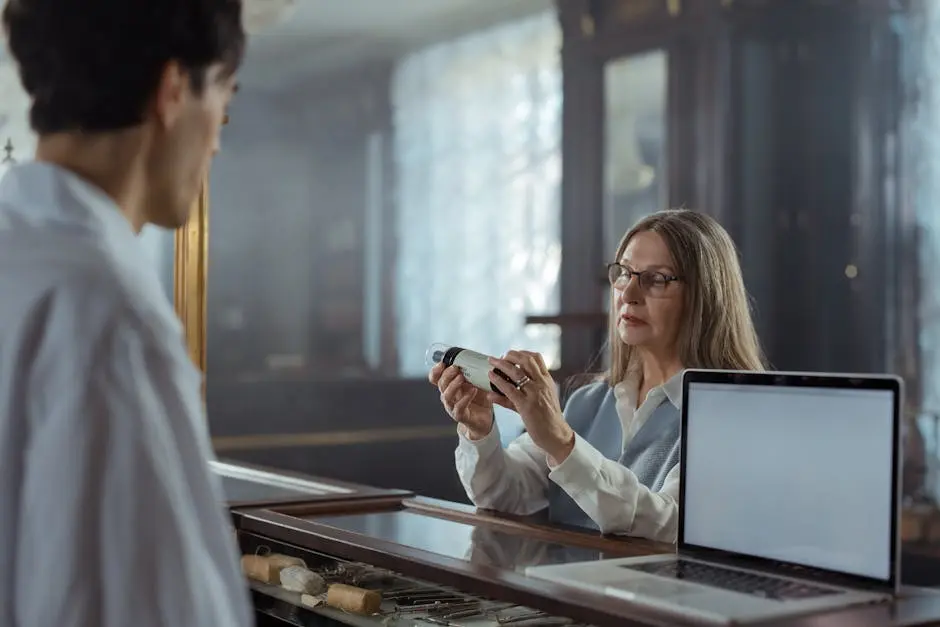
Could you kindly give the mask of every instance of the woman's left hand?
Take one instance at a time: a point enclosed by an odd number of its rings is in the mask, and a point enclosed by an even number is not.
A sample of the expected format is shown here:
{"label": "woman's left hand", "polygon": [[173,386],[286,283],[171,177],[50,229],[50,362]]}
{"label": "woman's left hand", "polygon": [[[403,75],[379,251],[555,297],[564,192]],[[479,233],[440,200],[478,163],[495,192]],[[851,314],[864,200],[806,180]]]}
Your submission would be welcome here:
{"label": "woman's left hand", "polygon": [[491,370],[488,376],[492,384],[506,396],[490,393],[493,402],[517,412],[522,419],[528,433],[535,444],[549,455],[556,464],[565,460],[574,446],[574,432],[564,420],[558,397],[556,386],[541,355],[533,352],[512,350],[502,358],[490,358],[489,363],[513,380],[513,384]]}

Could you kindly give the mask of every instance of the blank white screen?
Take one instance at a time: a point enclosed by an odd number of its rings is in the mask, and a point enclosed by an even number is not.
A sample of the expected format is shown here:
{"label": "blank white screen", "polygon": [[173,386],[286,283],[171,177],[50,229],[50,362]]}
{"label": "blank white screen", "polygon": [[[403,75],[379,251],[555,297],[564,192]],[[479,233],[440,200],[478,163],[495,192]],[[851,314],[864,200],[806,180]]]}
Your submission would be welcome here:
{"label": "blank white screen", "polygon": [[690,544],[885,580],[890,578],[891,523],[892,515],[893,391],[886,391],[690,383],[685,400],[688,413],[685,471],[684,540]]}

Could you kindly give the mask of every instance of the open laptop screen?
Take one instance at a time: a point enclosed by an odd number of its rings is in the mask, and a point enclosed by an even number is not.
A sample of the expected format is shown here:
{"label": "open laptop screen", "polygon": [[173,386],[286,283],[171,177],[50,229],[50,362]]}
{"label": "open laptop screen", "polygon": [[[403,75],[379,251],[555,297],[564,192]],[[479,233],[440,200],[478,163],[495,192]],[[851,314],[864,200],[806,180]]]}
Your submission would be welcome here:
{"label": "open laptop screen", "polygon": [[786,385],[746,383],[737,385],[729,374],[727,382],[687,380],[683,402],[686,415],[683,468],[682,544],[803,565],[888,582],[894,581],[896,496],[895,421],[897,387],[892,380],[886,385],[837,387],[806,376],[807,385],[799,385],[800,378],[777,377],[777,381],[791,380]]}

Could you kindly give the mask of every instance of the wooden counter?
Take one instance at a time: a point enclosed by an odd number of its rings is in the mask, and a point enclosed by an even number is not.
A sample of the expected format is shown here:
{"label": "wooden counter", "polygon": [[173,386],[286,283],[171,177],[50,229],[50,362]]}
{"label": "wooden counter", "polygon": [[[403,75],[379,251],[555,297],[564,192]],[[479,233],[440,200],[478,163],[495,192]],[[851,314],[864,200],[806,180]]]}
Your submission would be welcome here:
{"label": "wooden counter", "polygon": [[[447,502],[390,494],[338,501],[297,502],[256,508],[241,508],[233,513],[244,553],[256,552],[262,547],[303,557],[308,563],[332,559],[366,564],[481,598],[497,600],[542,611],[549,616],[571,618],[570,624],[654,626],[682,624],[676,620],[626,602],[525,577],[522,571],[528,565],[672,552],[675,547],[643,540],[608,537],[544,524],[536,520],[507,516]],[[811,617],[764,623],[776,627],[847,627],[919,625],[940,624],[940,592],[928,591],[885,606],[855,608]],[[314,624],[297,617],[308,610],[292,609],[290,623],[298,625]],[[382,619],[376,616],[374,625],[382,624]]]}
{"label": "wooden counter", "polygon": [[225,499],[231,510],[269,505],[286,505],[292,503],[305,503],[326,502],[335,503],[380,497],[393,497],[402,498],[413,495],[409,491],[380,489],[331,479],[324,479],[245,463],[219,460],[210,462],[210,468],[220,478]]}

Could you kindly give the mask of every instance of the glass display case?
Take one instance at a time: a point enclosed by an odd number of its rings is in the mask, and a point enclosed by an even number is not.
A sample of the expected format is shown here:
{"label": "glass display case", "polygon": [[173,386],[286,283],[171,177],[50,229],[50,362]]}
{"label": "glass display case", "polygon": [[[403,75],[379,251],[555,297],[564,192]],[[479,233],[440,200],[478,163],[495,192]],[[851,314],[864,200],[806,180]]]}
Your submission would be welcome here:
{"label": "glass display case", "polygon": [[[275,555],[280,560],[297,560],[322,578],[327,588],[337,583],[353,587],[359,595],[375,594],[376,603],[366,611],[338,611],[328,598],[291,591],[275,582],[250,577],[256,610],[261,617],[289,621],[291,625],[340,624],[364,626],[427,627],[434,625],[490,627],[517,623],[561,627],[592,625],[648,626],[677,623],[651,608],[527,577],[523,570],[530,565],[593,560],[674,552],[675,546],[620,536],[604,536],[572,528],[547,525],[538,518],[518,517],[417,497],[280,505],[236,511],[234,515],[243,559]],[[844,625],[928,625],[940,620],[940,596],[908,593],[892,604],[862,607],[774,622],[775,627],[836,627]]]}
{"label": "glass display case", "polygon": [[389,498],[400,498],[411,495],[408,491],[381,489],[325,478],[313,477],[234,461],[217,460],[209,462],[211,469],[220,480],[225,498],[230,508],[235,509],[277,504],[325,502],[335,503],[362,499]]}
{"label": "glass display case", "polygon": [[315,624],[316,619],[334,618],[345,624],[418,626],[471,624],[486,627],[518,622],[552,625],[638,625],[653,622],[653,613],[526,577],[522,571],[529,565],[577,561],[674,551],[674,547],[640,540],[619,540],[427,499],[409,498],[358,501],[354,503],[318,503],[236,511],[235,518],[243,555],[287,554],[300,559],[329,583],[339,582],[379,592],[383,602],[377,613],[369,616],[335,614],[328,604],[305,609],[299,595],[289,593],[281,587],[256,580],[251,583],[259,614],[288,617],[296,624]]}

